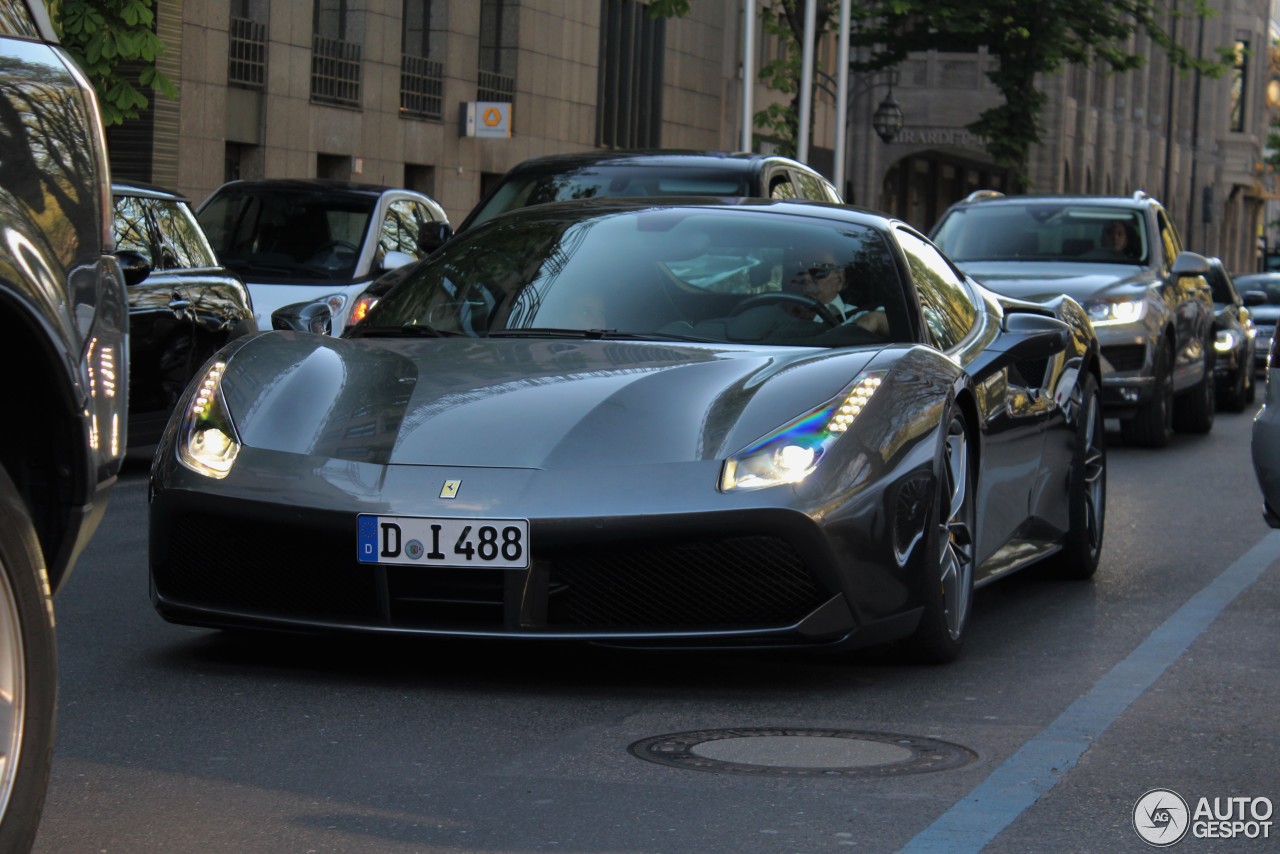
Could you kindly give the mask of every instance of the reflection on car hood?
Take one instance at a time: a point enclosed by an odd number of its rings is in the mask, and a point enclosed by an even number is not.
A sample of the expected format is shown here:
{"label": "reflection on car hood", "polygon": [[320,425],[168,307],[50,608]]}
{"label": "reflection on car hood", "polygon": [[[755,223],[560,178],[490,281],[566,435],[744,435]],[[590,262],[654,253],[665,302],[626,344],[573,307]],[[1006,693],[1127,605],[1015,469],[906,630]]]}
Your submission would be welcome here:
{"label": "reflection on car hood", "polygon": [[1020,299],[1042,301],[1065,294],[1081,302],[1127,291],[1146,284],[1152,277],[1151,271],[1129,265],[1099,264],[1067,262],[967,262],[959,265],[965,272],[995,292]]}
{"label": "reflection on car hood", "polygon": [[221,386],[241,440],[247,447],[380,464],[441,465],[561,469],[720,459],[838,394],[866,365],[877,350],[832,351],[807,348],[744,348],[642,342],[509,339],[341,339],[275,331],[252,339],[232,358]]}

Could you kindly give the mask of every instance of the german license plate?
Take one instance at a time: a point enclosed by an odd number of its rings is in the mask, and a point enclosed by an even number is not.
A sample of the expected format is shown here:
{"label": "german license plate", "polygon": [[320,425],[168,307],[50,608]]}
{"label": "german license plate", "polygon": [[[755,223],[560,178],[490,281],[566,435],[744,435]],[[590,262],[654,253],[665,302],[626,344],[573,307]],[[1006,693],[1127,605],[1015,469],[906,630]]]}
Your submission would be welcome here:
{"label": "german license plate", "polygon": [[529,566],[528,521],[523,519],[472,519],[361,515],[358,515],[358,559],[360,563],[452,567],[523,569]]}

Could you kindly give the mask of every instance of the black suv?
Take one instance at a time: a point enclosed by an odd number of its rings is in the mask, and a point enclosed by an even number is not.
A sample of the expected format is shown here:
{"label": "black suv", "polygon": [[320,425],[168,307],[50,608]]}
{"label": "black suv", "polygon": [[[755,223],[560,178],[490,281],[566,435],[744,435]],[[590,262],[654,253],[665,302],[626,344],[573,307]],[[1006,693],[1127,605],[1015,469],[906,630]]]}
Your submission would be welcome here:
{"label": "black suv", "polygon": [[0,852],[28,851],[38,827],[52,756],[57,675],[52,595],[62,583],[100,521],[126,445],[128,307],[122,273],[112,251],[112,201],[103,132],[94,92],[69,55],[56,45],[48,14],[41,0],[9,0],[0,14],[0,225],[0,360],[7,366],[0,387],[9,417],[0,420]]}
{"label": "black suv", "polygon": [[933,230],[932,238],[967,273],[1001,294],[1040,302],[1066,293],[1084,306],[1095,327],[1103,356],[1103,398],[1109,416],[1119,418],[1125,442],[1154,448],[1168,445],[1173,429],[1203,434],[1212,429],[1214,410],[1214,306],[1206,276],[1211,268],[1206,257],[1182,249],[1182,241],[1162,205],[1141,190],[1130,197],[1064,196],[1007,196],[991,191],[978,191],[949,209]]}

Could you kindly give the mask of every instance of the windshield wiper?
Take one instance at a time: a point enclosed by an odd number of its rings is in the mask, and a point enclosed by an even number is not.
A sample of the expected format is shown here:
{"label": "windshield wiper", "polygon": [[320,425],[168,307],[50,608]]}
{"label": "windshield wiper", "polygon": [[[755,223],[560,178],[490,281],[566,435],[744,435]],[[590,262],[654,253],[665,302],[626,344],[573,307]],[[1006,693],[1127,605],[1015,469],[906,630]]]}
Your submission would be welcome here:
{"label": "windshield wiper", "polygon": [[404,324],[397,326],[368,326],[360,324],[350,329],[347,337],[403,337],[432,338],[455,337],[463,334],[458,332],[440,330],[425,324]]}

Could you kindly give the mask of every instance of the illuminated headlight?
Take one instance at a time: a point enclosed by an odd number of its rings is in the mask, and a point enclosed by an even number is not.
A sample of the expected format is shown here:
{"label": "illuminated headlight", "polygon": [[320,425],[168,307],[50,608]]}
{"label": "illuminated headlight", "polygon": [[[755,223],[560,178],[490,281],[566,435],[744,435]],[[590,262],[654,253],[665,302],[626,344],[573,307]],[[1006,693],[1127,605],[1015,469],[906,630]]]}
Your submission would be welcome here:
{"label": "illuminated headlight", "polygon": [[1228,329],[1221,329],[1216,332],[1215,343],[1215,350],[1220,353],[1224,353],[1232,351],[1239,343],[1236,333],[1232,330]]}
{"label": "illuminated headlight", "polygon": [[379,297],[365,294],[360,296],[354,301],[345,325],[350,326],[354,325],[362,321],[367,315],[369,310],[378,302]]}
{"label": "illuminated headlight", "polygon": [[347,301],[347,297],[345,294],[337,293],[321,298],[321,299],[329,308],[331,316],[336,319],[342,317],[342,311]]}
{"label": "illuminated headlight", "polygon": [[1085,307],[1090,320],[1095,324],[1130,323],[1138,321],[1145,315],[1146,306],[1145,297],[1139,297],[1096,300],[1088,302]]}
{"label": "illuminated headlight", "polygon": [[183,465],[196,472],[217,479],[226,477],[235,461],[241,446],[220,390],[220,385],[226,366],[225,362],[217,362],[210,367],[188,400],[178,439],[178,458]]}
{"label": "illuminated headlight", "polygon": [[833,443],[851,427],[882,383],[886,372],[864,373],[839,397],[796,419],[727,459],[723,468],[721,480],[721,491],[756,489],[801,481],[815,470]]}

